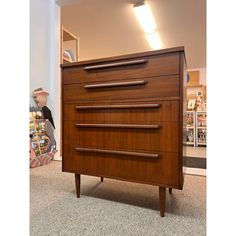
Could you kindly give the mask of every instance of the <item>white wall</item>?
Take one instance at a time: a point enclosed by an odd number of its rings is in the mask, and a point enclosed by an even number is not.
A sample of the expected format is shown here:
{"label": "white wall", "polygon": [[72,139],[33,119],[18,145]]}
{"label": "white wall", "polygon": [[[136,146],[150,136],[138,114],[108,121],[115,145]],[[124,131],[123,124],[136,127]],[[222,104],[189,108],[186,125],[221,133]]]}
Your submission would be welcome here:
{"label": "white wall", "polygon": [[[51,34],[50,23],[49,25],[50,19],[50,1],[44,0],[31,0],[30,3],[30,96],[35,88],[42,87],[49,92],[50,88],[50,83],[49,85],[50,77],[50,46],[51,42],[50,40]],[[36,106],[32,98],[30,98],[30,105]],[[51,108],[51,101],[49,101],[50,104],[48,104]]]}
{"label": "white wall", "polygon": [[[60,7],[56,5],[55,0],[31,0],[30,3],[30,106],[36,106],[32,98],[32,91],[37,88],[41,87],[49,92],[48,101],[47,105],[51,111],[53,116],[54,121],[56,128],[55,132],[55,136],[57,143],[57,149],[60,150]],[[58,151],[56,159],[59,158],[59,153]]]}

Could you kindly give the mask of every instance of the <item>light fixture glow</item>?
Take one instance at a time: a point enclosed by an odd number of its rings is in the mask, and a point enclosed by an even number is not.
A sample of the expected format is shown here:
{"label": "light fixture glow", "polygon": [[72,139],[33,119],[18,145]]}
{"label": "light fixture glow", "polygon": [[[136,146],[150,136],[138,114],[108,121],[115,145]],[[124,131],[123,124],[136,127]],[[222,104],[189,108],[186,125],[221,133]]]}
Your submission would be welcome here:
{"label": "light fixture glow", "polygon": [[153,16],[152,13],[151,9],[147,3],[143,3],[145,2],[143,1],[139,3],[138,3],[133,6],[134,11],[139,23],[143,29],[144,33],[145,31],[145,36],[150,46],[153,50],[161,49],[162,45],[160,37],[157,31],[157,27]]}
{"label": "light fixture glow", "polygon": [[147,34],[145,35],[148,42],[150,46],[153,50],[161,49],[162,47],[161,41],[159,35],[156,33],[152,33],[154,34]]}
{"label": "light fixture glow", "polygon": [[156,28],[156,24],[150,8],[148,4],[146,3],[140,3],[142,4],[138,4],[134,5],[134,11],[137,18],[141,26],[146,34],[150,34],[155,32]]}

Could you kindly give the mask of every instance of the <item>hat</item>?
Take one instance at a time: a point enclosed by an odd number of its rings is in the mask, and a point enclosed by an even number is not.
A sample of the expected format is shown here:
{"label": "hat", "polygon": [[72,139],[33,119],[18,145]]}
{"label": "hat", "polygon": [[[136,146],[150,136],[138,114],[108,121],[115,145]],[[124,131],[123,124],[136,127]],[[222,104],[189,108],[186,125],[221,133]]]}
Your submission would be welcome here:
{"label": "hat", "polygon": [[33,91],[33,96],[40,95],[48,95],[50,94],[42,89],[44,88],[38,88]]}

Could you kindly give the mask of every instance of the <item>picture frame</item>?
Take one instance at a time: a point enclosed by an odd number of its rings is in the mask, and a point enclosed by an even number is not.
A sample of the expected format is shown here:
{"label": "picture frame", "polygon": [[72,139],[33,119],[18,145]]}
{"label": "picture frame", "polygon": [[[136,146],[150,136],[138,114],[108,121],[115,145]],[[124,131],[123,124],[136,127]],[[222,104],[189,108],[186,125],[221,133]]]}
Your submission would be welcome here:
{"label": "picture frame", "polygon": [[194,109],[195,108],[196,100],[195,99],[191,99],[189,100],[188,101],[188,109]]}

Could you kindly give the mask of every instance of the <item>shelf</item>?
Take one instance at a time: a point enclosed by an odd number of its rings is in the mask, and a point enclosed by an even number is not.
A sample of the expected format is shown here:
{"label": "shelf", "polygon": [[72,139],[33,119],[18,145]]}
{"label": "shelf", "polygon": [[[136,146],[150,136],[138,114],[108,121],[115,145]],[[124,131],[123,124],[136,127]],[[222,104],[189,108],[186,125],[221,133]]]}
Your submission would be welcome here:
{"label": "shelf", "polygon": [[194,129],[194,127],[185,127],[188,129]]}
{"label": "shelf", "polygon": [[205,85],[187,85],[187,88],[201,88]]}
{"label": "shelf", "polygon": [[63,63],[71,63],[72,61],[63,56]]}
{"label": "shelf", "polygon": [[63,29],[63,41],[77,40],[76,39],[78,38],[70,32],[64,28]]}
{"label": "shelf", "polygon": [[207,127],[205,126],[200,127],[202,126],[196,128],[199,129],[207,129]]}
{"label": "shelf", "polygon": [[190,145],[194,145],[194,142],[185,142],[185,144]]}
{"label": "shelf", "polygon": [[[78,54],[79,42],[79,38],[69,31],[62,26],[61,27],[61,63],[71,63],[75,61],[78,61]],[[74,54],[74,57],[70,56],[73,58],[73,61],[69,59],[64,56],[64,53],[66,49],[72,51],[70,52]],[[66,43],[67,41],[71,41],[71,43],[67,44]]]}

